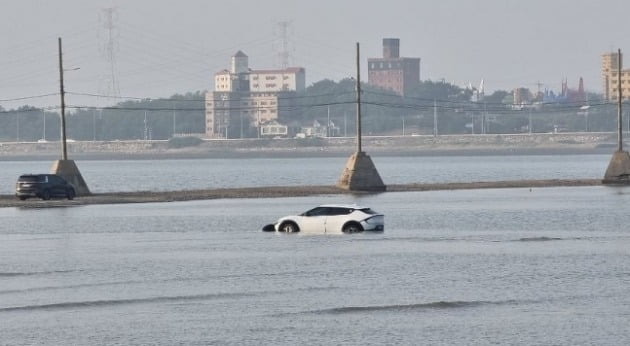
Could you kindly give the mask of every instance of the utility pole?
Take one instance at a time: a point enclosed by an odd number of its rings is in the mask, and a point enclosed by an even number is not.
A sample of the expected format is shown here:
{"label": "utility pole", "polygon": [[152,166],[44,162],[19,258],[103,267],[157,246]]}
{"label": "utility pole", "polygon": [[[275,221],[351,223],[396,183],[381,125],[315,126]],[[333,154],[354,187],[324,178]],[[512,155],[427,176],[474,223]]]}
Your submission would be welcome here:
{"label": "utility pole", "polygon": [[144,114],[144,132],[143,136],[145,141],[148,140],[148,134],[147,117],[147,112],[145,109]]}
{"label": "utility pole", "polygon": [[618,62],[617,75],[618,79],[617,83],[618,95],[618,151],[623,151],[623,143],[622,122],[622,97],[623,97],[621,81],[622,67],[622,60],[621,49],[618,49]]}
{"label": "utility pole", "polygon": [[487,101],[483,101],[483,119],[482,117],[483,122],[482,127],[483,125],[483,134],[486,135],[484,134],[488,133],[488,123],[487,125],[488,119],[488,108],[486,102]]}
{"label": "utility pole", "polygon": [[360,54],[359,41],[356,44],[356,57],[357,77],[356,84],[357,96],[356,101],[357,99],[357,152],[360,153],[362,152],[362,145],[361,140],[362,142],[361,125],[361,97],[360,74]]}
{"label": "utility pole", "polygon": [[175,137],[176,131],[176,112],[175,107],[176,109],[176,103],[174,103],[173,108],[173,126],[172,137]]}
{"label": "utility pole", "polygon": [[340,178],[337,183],[337,187],[351,191],[364,191],[381,192],[387,189],[376,169],[373,162],[368,154],[362,151],[361,142],[361,100],[360,77],[360,58],[359,41],[356,44],[356,63],[357,71],[356,88],[357,94],[356,98],[357,108],[357,152],[351,155],[347,162]]}
{"label": "utility pole", "polygon": [[404,138],[405,134],[405,117],[403,114],[402,119],[402,135]]}
{"label": "utility pole", "polygon": [[531,136],[532,133],[532,111],[530,107],[529,110],[529,116],[528,131]]}
{"label": "utility pole", "polygon": [[96,123],[95,125],[96,119],[96,110],[94,107],[93,112],[93,141],[96,141]]}
{"label": "utility pole", "polygon": [[327,132],[327,137],[330,137],[330,106],[327,106],[327,128],[326,126]]}
{"label": "utility pole", "polygon": [[[345,110],[344,113],[344,137],[347,137],[347,114]],[[629,127],[630,129],[630,124]]]}
{"label": "utility pole", "polygon": [[62,49],[62,40],[60,36],[58,39],[59,61],[60,82],[61,114],[61,131],[62,139],[61,137],[62,149],[62,160],[67,160],[66,134],[65,117],[65,100],[64,83],[63,72]]}
{"label": "utility pole", "polygon": [[613,155],[607,169],[602,182],[604,184],[619,184],[630,185],[630,155],[627,151],[623,151],[623,127],[622,123],[623,119],[622,107],[623,93],[623,88],[621,83],[622,65],[622,58],[621,49],[618,49],[617,83],[618,95],[617,93],[618,127],[618,146],[617,150]]}
{"label": "utility pole", "polygon": [[[59,175],[72,185],[77,196],[87,195],[90,194],[89,190],[78,168],[73,160],[68,160],[66,144],[65,107],[65,97],[63,72],[62,47],[62,40],[60,36],[58,39],[59,59],[60,87],[61,109],[61,133],[62,155],[62,159],[54,162],[51,169],[51,173]],[[70,192],[68,192],[68,198],[72,198]]]}
{"label": "utility pole", "polygon": [[[261,130],[260,125],[260,105],[257,105],[257,138],[260,138]],[[226,129],[226,140],[227,138],[227,127]]]}
{"label": "utility pole", "polygon": [[438,132],[437,117],[437,102],[435,98],[434,101],[434,110],[433,115],[434,119],[433,124],[434,125],[433,134],[434,136],[438,136]]}

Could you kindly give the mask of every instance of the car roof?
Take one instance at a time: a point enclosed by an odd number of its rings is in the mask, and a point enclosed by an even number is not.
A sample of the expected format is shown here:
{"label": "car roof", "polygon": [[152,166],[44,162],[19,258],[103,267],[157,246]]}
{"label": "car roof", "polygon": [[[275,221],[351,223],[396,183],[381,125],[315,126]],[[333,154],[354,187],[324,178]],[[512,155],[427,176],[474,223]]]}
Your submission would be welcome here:
{"label": "car roof", "polygon": [[355,204],[326,204],[324,205],[320,205],[320,207],[329,207],[340,208],[359,209],[369,209],[367,208],[369,207],[359,206]]}

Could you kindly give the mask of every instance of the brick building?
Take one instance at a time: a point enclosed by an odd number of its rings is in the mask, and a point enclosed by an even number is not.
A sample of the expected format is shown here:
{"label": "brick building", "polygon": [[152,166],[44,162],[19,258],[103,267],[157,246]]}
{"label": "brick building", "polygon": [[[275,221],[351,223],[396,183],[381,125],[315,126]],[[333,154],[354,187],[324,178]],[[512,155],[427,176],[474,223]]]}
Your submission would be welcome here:
{"label": "brick building", "polygon": [[410,89],[420,82],[420,58],[410,58],[400,57],[400,40],[396,38],[383,38],[383,58],[368,58],[368,84],[386,89],[390,89],[400,95],[404,95],[408,93]]}

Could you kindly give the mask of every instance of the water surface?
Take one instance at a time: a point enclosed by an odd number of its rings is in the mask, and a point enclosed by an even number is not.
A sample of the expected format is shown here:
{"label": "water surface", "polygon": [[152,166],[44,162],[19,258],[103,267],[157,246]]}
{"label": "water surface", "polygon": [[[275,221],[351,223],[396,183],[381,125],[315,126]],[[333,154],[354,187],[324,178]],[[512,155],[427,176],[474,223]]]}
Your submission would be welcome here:
{"label": "water surface", "polygon": [[[76,161],[81,173],[92,192],[147,191],[159,191],[232,187],[318,185],[334,185],[341,174],[347,159],[343,157],[316,157],[312,158],[242,159],[120,160]],[[510,156],[381,157],[373,155],[373,160],[385,184],[464,182],[534,179],[574,179],[603,177],[611,155],[516,155]],[[13,194],[16,179],[22,173],[48,173],[53,162],[41,161],[0,161],[0,194]]]}
{"label": "water surface", "polygon": [[[253,345],[266,344],[361,345],[404,344],[468,345],[475,344],[565,345],[586,344],[627,345],[630,341],[628,318],[630,314],[630,234],[626,207],[630,202],[630,188],[599,187],[516,189],[388,193],[365,196],[324,196],[291,198],[226,200],[36,209],[2,208],[0,214],[0,344],[93,345],[114,344],[137,345]],[[263,224],[321,203],[360,203],[386,214],[385,233],[330,236],[286,235],[260,232]]]}

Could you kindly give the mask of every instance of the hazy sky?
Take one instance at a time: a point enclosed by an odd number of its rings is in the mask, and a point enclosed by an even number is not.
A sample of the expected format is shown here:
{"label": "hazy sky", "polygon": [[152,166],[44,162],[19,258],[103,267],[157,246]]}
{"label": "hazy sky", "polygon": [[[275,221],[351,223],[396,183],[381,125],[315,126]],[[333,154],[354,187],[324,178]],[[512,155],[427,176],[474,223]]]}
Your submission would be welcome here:
{"label": "hazy sky", "polygon": [[[0,100],[4,100],[58,92],[57,37],[62,37],[65,69],[80,68],[65,73],[66,91],[79,93],[100,94],[108,93],[112,72],[106,58],[108,36],[102,9],[110,7],[116,8],[114,20],[115,75],[122,96],[167,97],[175,93],[212,89],[214,72],[228,67],[230,56],[240,49],[248,55],[251,69],[277,68],[277,22],[290,21],[289,42],[291,65],[306,67],[307,85],[325,78],[337,80],[354,75],[355,42],[361,42],[363,79],[367,81],[366,58],[382,56],[382,37],[401,38],[401,56],[421,57],[421,78],[476,85],[483,77],[487,91],[523,86],[535,89],[537,81],[552,89],[559,90],[561,81],[566,76],[570,87],[577,87],[579,77],[583,76],[587,90],[601,92],[600,57],[603,52],[619,48],[630,51],[630,0],[583,1],[579,0],[481,0],[477,1],[453,0],[418,1],[392,0],[379,2],[331,0],[303,1],[294,0],[238,1],[181,0],[175,1],[123,0],[105,1],[79,0],[1,0],[0,25]],[[20,101],[0,101],[0,106],[7,108],[23,104],[57,106],[58,96]],[[68,103],[90,105],[105,102],[95,98],[68,95]]]}

